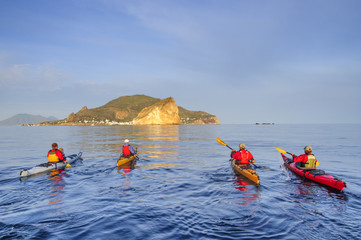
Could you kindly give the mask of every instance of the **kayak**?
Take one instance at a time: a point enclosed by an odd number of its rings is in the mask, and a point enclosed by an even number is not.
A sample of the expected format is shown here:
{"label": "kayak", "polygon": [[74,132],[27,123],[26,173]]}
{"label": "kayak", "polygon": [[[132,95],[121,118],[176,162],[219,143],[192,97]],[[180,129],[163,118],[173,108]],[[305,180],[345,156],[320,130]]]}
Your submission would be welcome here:
{"label": "kayak", "polygon": [[282,153],[281,154],[286,166],[292,171],[298,175],[305,178],[324,185],[341,191],[346,187],[346,183],[339,179],[331,175],[327,174],[322,170],[313,168],[304,168],[296,166],[296,164],[292,159],[288,158]]}
{"label": "kayak", "polygon": [[240,165],[236,164],[236,160],[235,159],[231,159],[232,161],[232,167],[236,173],[240,174],[244,176],[248,179],[257,184],[258,186],[260,179],[259,181],[259,177],[255,170],[252,168],[242,168]]}
{"label": "kayak", "polygon": [[122,156],[118,159],[117,163],[117,167],[125,164],[134,160],[137,160],[138,158],[132,155],[133,156],[128,157],[124,157]]}
{"label": "kayak", "polygon": [[[66,167],[66,163],[63,162],[53,163],[46,162],[38,165],[34,167],[29,169],[25,169],[20,172],[20,177],[25,177],[40,173],[49,171],[50,170],[59,169],[63,169]],[[82,153],[82,152],[77,153],[79,154],[74,154],[67,156],[66,155],[66,160],[67,160],[69,164],[71,164],[77,160],[81,159]]]}

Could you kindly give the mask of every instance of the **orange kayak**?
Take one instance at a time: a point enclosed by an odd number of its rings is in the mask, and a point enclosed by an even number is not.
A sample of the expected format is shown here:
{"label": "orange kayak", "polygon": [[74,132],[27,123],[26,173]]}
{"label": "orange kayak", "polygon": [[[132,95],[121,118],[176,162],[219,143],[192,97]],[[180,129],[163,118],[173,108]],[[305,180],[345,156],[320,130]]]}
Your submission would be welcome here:
{"label": "orange kayak", "polygon": [[240,165],[236,164],[236,160],[235,159],[231,159],[232,161],[232,167],[236,173],[240,174],[258,185],[260,180],[258,175],[254,169],[252,168],[242,168]]}

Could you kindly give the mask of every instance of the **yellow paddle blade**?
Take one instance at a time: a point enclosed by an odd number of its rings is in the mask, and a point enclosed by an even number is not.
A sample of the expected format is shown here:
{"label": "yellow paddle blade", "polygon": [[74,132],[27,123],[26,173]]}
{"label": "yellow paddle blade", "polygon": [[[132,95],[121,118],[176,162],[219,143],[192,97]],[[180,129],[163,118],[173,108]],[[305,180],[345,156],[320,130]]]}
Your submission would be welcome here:
{"label": "yellow paddle blade", "polygon": [[227,146],[227,144],[223,142],[220,138],[215,139],[218,140],[216,141],[222,145]]}
{"label": "yellow paddle blade", "polygon": [[72,167],[71,166],[69,163],[65,166],[68,168]]}
{"label": "yellow paddle blade", "polygon": [[277,150],[281,153],[286,153],[288,152],[284,150],[277,147],[275,147],[276,149]]}
{"label": "yellow paddle blade", "polygon": [[316,166],[320,165],[319,164],[319,162],[316,162]]}

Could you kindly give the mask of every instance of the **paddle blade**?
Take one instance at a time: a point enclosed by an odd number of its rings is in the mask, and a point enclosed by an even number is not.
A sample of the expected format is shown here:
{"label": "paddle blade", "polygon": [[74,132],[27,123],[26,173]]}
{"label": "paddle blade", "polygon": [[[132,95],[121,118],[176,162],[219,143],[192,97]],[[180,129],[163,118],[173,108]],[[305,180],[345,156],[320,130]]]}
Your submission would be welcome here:
{"label": "paddle blade", "polygon": [[284,150],[277,147],[275,147],[276,149],[277,150],[281,153],[288,153],[288,152]]}
{"label": "paddle blade", "polygon": [[71,166],[69,163],[65,166],[68,168],[72,167]]}
{"label": "paddle blade", "polygon": [[316,166],[320,165],[319,164],[319,162],[316,162]]}
{"label": "paddle blade", "polygon": [[218,138],[216,139],[218,143],[224,146],[227,146],[227,144],[223,142],[220,138]]}

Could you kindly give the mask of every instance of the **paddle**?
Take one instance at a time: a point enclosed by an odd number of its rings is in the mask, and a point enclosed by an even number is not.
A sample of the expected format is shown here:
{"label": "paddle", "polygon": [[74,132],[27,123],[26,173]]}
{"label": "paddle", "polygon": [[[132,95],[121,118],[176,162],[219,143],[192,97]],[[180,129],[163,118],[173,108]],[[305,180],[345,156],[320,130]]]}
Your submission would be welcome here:
{"label": "paddle", "polygon": [[292,155],[293,155],[293,154],[284,150],[277,147],[274,147],[281,153],[286,153]]}
{"label": "paddle", "polygon": [[[217,138],[216,141],[220,144],[227,147],[232,150],[235,150],[232,148],[219,138]],[[254,166],[254,167],[258,168],[258,166],[256,166],[256,165],[252,163]]]}
{"label": "paddle", "polygon": [[[281,153],[285,153],[289,154],[293,156],[293,154],[284,150],[277,147],[275,147],[276,149],[277,150]],[[318,160],[316,163],[316,166],[320,165],[319,164]]]}
{"label": "paddle", "polygon": [[229,149],[234,150],[219,138],[215,139],[217,140],[217,142],[224,146],[228,147]]}

